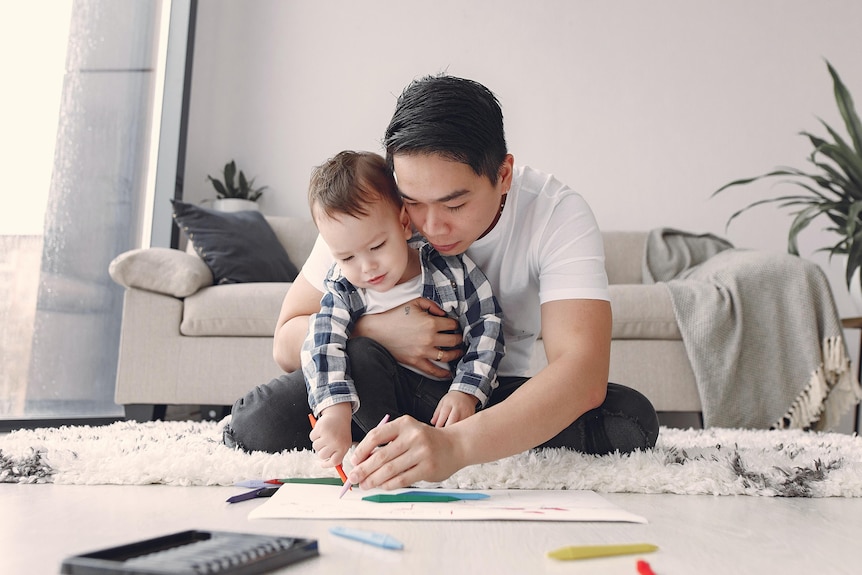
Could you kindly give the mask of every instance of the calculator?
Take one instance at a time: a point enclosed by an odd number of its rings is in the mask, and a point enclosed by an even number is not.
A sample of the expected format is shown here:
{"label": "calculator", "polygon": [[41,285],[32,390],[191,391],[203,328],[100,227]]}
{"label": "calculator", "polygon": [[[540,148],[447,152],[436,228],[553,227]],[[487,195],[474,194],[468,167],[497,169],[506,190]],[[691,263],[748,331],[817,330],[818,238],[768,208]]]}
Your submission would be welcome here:
{"label": "calculator", "polygon": [[281,536],[215,531],[191,530],[67,558],[63,561],[61,573],[65,575],[207,575],[211,574],[250,575],[266,573],[319,554],[317,540]]}

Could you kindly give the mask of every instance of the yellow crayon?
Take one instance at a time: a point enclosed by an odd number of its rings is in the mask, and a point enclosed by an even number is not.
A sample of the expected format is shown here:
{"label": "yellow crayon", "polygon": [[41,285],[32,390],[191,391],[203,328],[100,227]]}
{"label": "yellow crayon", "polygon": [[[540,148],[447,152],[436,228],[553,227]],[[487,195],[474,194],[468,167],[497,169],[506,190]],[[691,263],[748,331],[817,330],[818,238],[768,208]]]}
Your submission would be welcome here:
{"label": "yellow crayon", "polygon": [[575,546],[568,546],[548,552],[549,557],[560,560],[574,560],[613,556],[631,554],[648,553],[656,551],[659,548],[655,545],[643,543],[639,544],[609,545]]}

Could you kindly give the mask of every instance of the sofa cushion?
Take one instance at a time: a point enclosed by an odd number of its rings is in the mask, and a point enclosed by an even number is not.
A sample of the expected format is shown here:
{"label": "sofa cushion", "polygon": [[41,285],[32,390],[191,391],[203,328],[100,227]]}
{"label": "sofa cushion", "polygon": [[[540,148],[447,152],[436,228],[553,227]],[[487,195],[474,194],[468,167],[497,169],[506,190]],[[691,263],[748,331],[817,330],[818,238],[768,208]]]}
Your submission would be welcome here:
{"label": "sofa cushion", "polygon": [[207,287],[185,299],[180,334],[187,336],[228,336],[269,337],[273,336],[282,301],[292,283],[286,282],[258,282],[254,283],[230,284]]}
{"label": "sofa cushion", "polygon": [[602,233],[605,253],[605,266],[610,284],[643,284],[643,263],[648,232],[635,231],[607,231]]}
{"label": "sofa cushion", "polygon": [[109,266],[109,274],[114,281],[126,287],[141,289],[182,298],[194,293],[203,287],[213,284],[213,276],[209,268],[197,257],[175,249],[154,247],[130,250],[116,257]]}
{"label": "sofa cushion", "polygon": [[280,242],[285,248],[292,262],[296,262],[299,267],[306,261],[312,250],[318,235],[317,229],[313,221],[309,217],[303,218],[287,216],[266,216],[267,221]]}
{"label": "sofa cushion", "polygon": [[298,272],[278,238],[263,215],[258,211],[220,212],[173,200],[174,212],[173,216],[179,227],[186,233],[196,252],[211,270],[216,284],[259,282],[293,282]]}
{"label": "sofa cushion", "polygon": [[657,284],[614,284],[609,286],[610,297],[613,317],[612,339],[650,339],[681,340],[682,336],[679,330],[667,285],[663,283]]}

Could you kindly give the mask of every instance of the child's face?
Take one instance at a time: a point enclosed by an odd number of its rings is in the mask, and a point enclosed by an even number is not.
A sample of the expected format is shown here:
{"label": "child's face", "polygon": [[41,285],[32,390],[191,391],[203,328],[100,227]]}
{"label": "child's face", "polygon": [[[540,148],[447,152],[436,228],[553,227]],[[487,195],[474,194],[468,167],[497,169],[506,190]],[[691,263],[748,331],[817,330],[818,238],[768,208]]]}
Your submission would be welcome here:
{"label": "child's face", "polygon": [[315,214],[319,232],[346,278],[356,287],[384,292],[416,275],[408,270],[409,258],[409,248],[406,242],[412,235],[409,219],[403,207],[398,209],[386,202],[378,202],[369,207],[369,215],[356,217],[344,214],[331,218],[319,211]]}

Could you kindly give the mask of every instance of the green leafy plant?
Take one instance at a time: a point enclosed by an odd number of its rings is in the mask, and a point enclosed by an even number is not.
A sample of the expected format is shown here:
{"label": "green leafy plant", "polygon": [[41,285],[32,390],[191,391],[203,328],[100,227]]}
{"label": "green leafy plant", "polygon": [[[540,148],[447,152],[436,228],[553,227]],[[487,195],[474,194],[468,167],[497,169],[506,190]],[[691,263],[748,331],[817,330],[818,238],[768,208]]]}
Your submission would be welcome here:
{"label": "green leafy plant", "polygon": [[791,183],[802,189],[800,193],[787,195],[756,201],[732,214],[726,225],[749,208],[768,203],[777,203],[782,208],[795,208],[788,236],[788,252],[798,256],[797,236],[816,219],[824,215],[831,223],[826,229],[838,235],[840,239],[833,245],[817,251],[828,251],[831,255],[842,254],[847,256],[846,281],[849,289],[854,274],[862,265],[862,163],[862,127],[851,96],[833,66],[827,61],[827,67],[833,81],[835,100],[849,136],[849,143],[823,120],[818,118],[828,133],[831,141],[803,131],[799,134],[809,139],[813,149],[807,159],[812,167],[807,171],[789,167],[779,167],[768,173],[751,178],[736,180],[719,188],[713,196],[731,187],[749,184],[762,179],[780,178],[781,183]]}
{"label": "green leafy plant", "polygon": [[230,198],[257,201],[268,186],[263,186],[258,188],[254,188],[254,178],[248,180],[242,170],[239,170],[237,179],[237,170],[235,161],[232,160],[225,165],[222,173],[223,177],[223,181],[216,179],[209,175],[207,177],[217,192],[217,199],[223,199]]}

